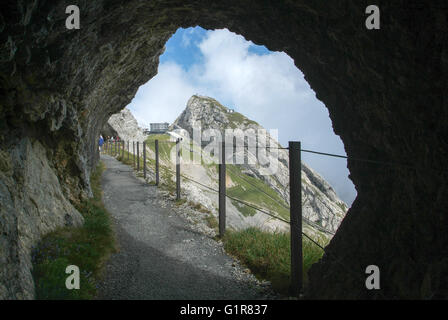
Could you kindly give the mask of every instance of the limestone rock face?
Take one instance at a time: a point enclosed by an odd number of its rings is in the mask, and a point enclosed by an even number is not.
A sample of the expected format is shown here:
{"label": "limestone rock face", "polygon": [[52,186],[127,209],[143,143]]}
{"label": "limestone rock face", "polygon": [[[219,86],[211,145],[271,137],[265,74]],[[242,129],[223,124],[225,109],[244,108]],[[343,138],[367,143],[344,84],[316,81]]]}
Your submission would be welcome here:
{"label": "limestone rock face", "polygon": [[[235,155],[227,154],[227,163],[236,163],[236,158],[240,157],[241,161],[237,164],[245,175],[259,179],[279,194],[285,203],[289,205],[290,198],[289,189],[289,156],[288,151],[283,149],[277,140],[273,138],[265,128],[237,112],[230,113],[228,108],[222,105],[213,98],[195,95],[190,98],[185,109],[172,125],[171,129],[184,129],[192,139],[195,129],[205,134],[208,129],[217,129],[221,134],[227,130],[226,143],[234,142],[236,149],[227,151]],[[335,232],[346,213],[347,207],[345,203],[339,199],[334,190],[324,179],[307,165],[302,162],[302,180],[303,218],[331,232]],[[256,141],[259,141],[259,148],[257,157]],[[251,141],[253,142],[252,147],[246,145]],[[241,149],[236,146],[247,146]]]}
{"label": "limestone rock face", "polygon": [[34,295],[34,283],[30,272],[31,266],[31,248],[42,236],[58,227],[69,226],[80,226],[84,219],[65,197],[58,179],[53,170],[49,165],[45,149],[39,142],[24,138],[12,149],[8,150],[12,156],[1,150],[0,193],[1,204],[0,209],[0,299],[6,299],[14,297],[21,299],[31,299]]}
{"label": "limestone rock face", "polygon": [[118,113],[111,116],[108,121],[107,124],[111,126],[116,132],[122,141],[128,141],[143,142],[146,137],[143,132],[143,131],[138,125],[137,121],[129,110],[125,108]]}
{"label": "limestone rock face", "polygon": [[[41,165],[57,176],[64,198],[74,200],[89,195],[89,174],[98,159],[97,139],[102,128],[109,118],[129,104],[138,88],[156,74],[159,58],[169,37],[180,27],[201,26],[207,29],[227,28],[270,50],[286,52],[302,72],[319,99],[326,105],[336,134],[340,135],[349,158],[348,167],[358,195],[326,250],[326,256],[310,270],[307,295],[314,298],[448,298],[447,223],[448,219],[447,124],[448,27],[446,1],[375,1],[381,12],[381,30],[367,30],[365,26],[367,2],[357,0],[325,1],[191,1],[176,0],[168,1],[110,0],[80,1],[81,30],[65,29],[67,1],[46,1],[2,0],[0,14],[0,147],[12,173],[21,171],[19,153],[13,152],[23,139],[38,140],[45,152],[47,165]],[[33,286],[2,268],[10,261],[24,260],[14,252],[21,240],[16,225],[25,205],[12,194],[24,194],[26,189],[20,174],[6,175],[2,168],[0,201],[2,246],[0,277],[0,296],[8,298],[31,297],[24,288]],[[371,264],[380,266],[382,286],[381,293],[364,288],[364,269]],[[368,164],[354,159],[370,159],[409,166]],[[29,272],[24,261],[19,272]]]}
{"label": "limestone rock face", "polygon": [[108,123],[110,122],[106,122],[103,127],[101,131],[101,135],[106,139],[108,137],[114,137],[118,135],[117,131]]}

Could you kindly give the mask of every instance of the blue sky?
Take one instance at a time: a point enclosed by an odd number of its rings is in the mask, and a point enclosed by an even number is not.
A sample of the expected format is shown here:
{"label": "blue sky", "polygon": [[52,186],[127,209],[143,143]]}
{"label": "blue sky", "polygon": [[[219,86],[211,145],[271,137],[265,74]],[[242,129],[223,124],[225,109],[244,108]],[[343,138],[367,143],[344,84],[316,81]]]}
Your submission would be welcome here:
{"label": "blue sky", "polygon": [[[328,112],[323,103],[317,100],[314,92],[306,81],[301,71],[295,67],[293,60],[284,52],[271,52],[263,46],[259,46],[226,29],[218,30],[205,30],[197,26],[196,28],[180,29],[168,40],[164,54],[160,58],[158,74],[146,84],[142,85],[128,107],[134,115],[141,126],[148,127],[150,122],[173,122],[184,109],[189,98],[194,94],[198,94],[212,97],[261,124],[265,129],[279,129],[279,142],[286,146],[290,140],[301,141],[303,149],[312,149],[332,153],[345,154],[344,147],[339,137],[334,134]],[[302,159],[319,173],[333,186],[340,197],[350,206],[356,195],[354,187],[349,178],[345,159],[329,158],[303,153]]]}
{"label": "blue sky", "polygon": [[[204,56],[201,52],[198,46],[207,36],[208,31],[200,27],[195,27],[197,28],[180,29],[168,40],[164,54],[160,58],[160,63],[174,62],[181,66],[186,72],[193,64],[200,64],[204,58]],[[264,46],[251,44],[248,49],[249,53],[260,55],[265,55],[269,54],[269,50]]]}

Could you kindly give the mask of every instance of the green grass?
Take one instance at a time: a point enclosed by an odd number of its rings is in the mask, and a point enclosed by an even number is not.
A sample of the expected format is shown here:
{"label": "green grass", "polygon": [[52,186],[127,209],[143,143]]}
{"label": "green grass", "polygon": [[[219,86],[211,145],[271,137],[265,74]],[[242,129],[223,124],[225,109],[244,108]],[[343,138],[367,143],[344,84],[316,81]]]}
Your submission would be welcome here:
{"label": "green grass", "polygon": [[159,140],[159,158],[166,161],[170,160],[170,154],[173,147],[175,147],[176,143],[177,142],[171,142],[170,139],[170,135],[168,134],[150,134],[146,140],[147,145],[154,153],[155,151],[155,140]]}
{"label": "green grass", "polygon": [[177,199],[175,200],[175,204],[178,206],[185,204],[187,201],[186,199],[182,198],[181,199]]}
{"label": "green grass", "polygon": [[[111,225],[110,216],[103,205],[100,181],[101,175],[105,168],[101,162],[91,176],[91,184],[94,197],[74,206],[84,216],[84,225],[80,227],[69,227],[61,228],[46,235],[32,251],[33,273],[37,299],[93,299],[96,294],[96,285],[101,273],[102,266],[111,253],[115,251],[115,240]],[[68,290],[65,286],[66,277],[70,276],[64,272],[68,265],[77,265],[80,270],[80,289]]]}
{"label": "green grass", "polygon": [[219,223],[217,218],[211,213],[209,213],[206,217],[205,219],[207,224],[210,228],[214,229],[217,234],[219,230]]}
{"label": "green grass", "polygon": [[[168,191],[172,195],[176,192],[176,187],[175,183],[172,179],[173,175],[169,168],[159,163],[159,170],[160,176],[159,187],[164,190]],[[118,155],[117,160],[123,163],[132,167],[136,170],[137,166],[137,157],[133,158],[133,154],[128,152],[125,149],[124,156],[121,150],[119,157]],[[150,158],[147,154],[147,167],[151,170],[155,171],[155,160]],[[142,155],[139,159],[140,166],[140,170],[137,174],[137,176],[143,177],[143,159]],[[148,183],[155,185],[155,181],[151,181]],[[155,136],[167,136],[165,135],[152,135]],[[147,139],[148,147],[150,146]],[[113,154],[113,152],[111,153],[108,152],[107,154]],[[154,144],[152,144],[152,145],[154,149]]]}
{"label": "green grass", "polygon": [[254,216],[257,212],[257,210],[253,208],[243,204],[234,200],[231,200],[232,204],[236,207],[241,214],[246,217],[250,216]]}
{"label": "green grass", "polygon": [[241,124],[247,125],[246,126],[251,124],[258,125],[260,125],[258,123],[254,121],[249,119],[242,114],[237,112],[232,112],[234,113],[226,113],[227,116],[230,122],[230,127],[233,129],[238,128],[242,125]]}
{"label": "green grass", "polygon": [[[115,149],[111,150],[110,148],[106,154],[114,156],[117,155],[117,160],[127,165],[133,166],[136,170],[137,166],[137,161],[138,161],[140,165],[139,167],[140,171],[138,172],[143,172],[143,156],[137,157],[137,155],[135,155],[135,161],[132,152],[124,151],[120,149],[119,152],[115,153]],[[149,159],[149,155],[147,152],[147,159],[146,157],[147,167],[151,167],[151,166],[155,168],[155,160],[150,158]],[[141,143],[140,146],[140,152],[142,152],[143,145]],[[130,144],[130,148],[132,151],[132,144]],[[126,147],[127,149],[127,145],[126,143]]]}
{"label": "green grass", "polygon": [[[227,173],[235,184],[236,185],[226,190],[228,195],[252,204],[259,207],[267,209],[273,213],[277,213],[282,218],[289,220],[289,211],[285,202],[277,192],[271,188],[263,181],[244,174],[241,171],[239,166],[233,165],[227,165]],[[258,189],[262,190],[266,193],[261,193]],[[249,210],[246,214],[252,215]],[[240,209],[240,212],[244,213]]]}
{"label": "green grass", "polygon": [[[273,233],[262,231],[256,228],[249,228],[242,231],[227,231],[224,240],[224,247],[227,253],[234,256],[250,269],[257,278],[269,280],[272,284],[273,289],[282,294],[288,295],[290,282],[290,237],[289,233]],[[309,240],[303,239],[303,269],[304,283],[306,286],[308,280],[307,273],[310,267],[322,257],[323,251]],[[322,245],[326,245],[325,241],[322,239],[318,241]]]}
{"label": "green grass", "polygon": [[188,201],[188,205],[195,210],[203,213],[207,213],[211,214],[211,211],[202,205],[202,204],[194,202]]}

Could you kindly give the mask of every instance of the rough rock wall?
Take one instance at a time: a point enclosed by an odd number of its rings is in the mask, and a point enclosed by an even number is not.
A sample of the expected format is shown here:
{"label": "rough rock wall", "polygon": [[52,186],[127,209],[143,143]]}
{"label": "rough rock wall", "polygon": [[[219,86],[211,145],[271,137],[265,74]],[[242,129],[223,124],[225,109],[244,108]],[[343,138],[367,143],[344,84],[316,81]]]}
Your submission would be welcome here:
{"label": "rough rock wall", "polygon": [[106,122],[102,128],[101,131],[102,136],[106,139],[108,137],[113,137],[118,135],[118,134],[114,128],[107,122]]}
{"label": "rough rock wall", "polygon": [[[198,25],[210,29],[225,27],[273,50],[285,51],[291,56],[321,100],[328,108],[335,132],[341,136],[349,157],[374,159],[409,164],[419,169],[365,163],[349,160],[348,165],[358,196],[327,249],[327,256],[311,270],[308,296],[325,298],[426,297],[447,297],[448,239],[446,228],[448,217],[448,175],[446,170],[448,142],[447,117],[448,29],[446,1],[375,1],[381,9],[381,30],[370,31],[365,28],[365,8],[371,3],[363,0],[319,1],[227,1],[223,2],[170,0],[166,1],[110,0],[78,1],[81,12],[81,30],[65,30],[65,9],[71,1],[4,0],[0,6],[0,144],[2,153],[10,156],[13,172],[18,170],[18,154],[11,151],[24,139],[37,139],[47,153],[48,164],[45,168],[54,172],[58,178],[65,198],[75,199],[89,193],[88,175],[98,156],[96,142],[100,129],[110,116],[129,103],[139,86],[155,75],[159,57],[168,38],[178,28]],[[23,205],[12,207],[1,201],[1,230],[3,245],[14,248],[21,241],[15,225]],[[22,287],[23,281],[3,273],[0,279],[4,298],[30,297]],[[364,286],[364,269],[368,264],[376,264],[381,268],[382,293],[367,291]],[[20,184],[20,176],[13,175],[8,178],[2,174],[2,185],[14,185],[18,194],[25,192],[26,185]],[[10,259],[19,259],[9,250],[1,256],[1,271]],[[8,199],[12,193],[3,188],[1,199]],[[338,262],[329,256],[338,256]],[[28,272],[25,267],[19,272]]]}
{"label": "rough rock wall", "polygon": [[0,203],[0,299],[14,298],[25,299],[34,298],[34,286],[30,271],[31,267],[31,248],[39,240],[42,235],[62,226],[80,226],[84,220],[80,214],[65,197],[58,179],[50,165],[47,156],[47,150],[36,140],[25,138],[19,141],[15,146],[7,151],[0,151]]}
{"label": "rough rock wall", "polygon": [[142,143],[146,137],[143,132],[143,131],[138,125],[137,121],[129,110],[125,108],[118,113],[111,116],[106,124],[111,127],[112,127],[122,141],[133,141]]}

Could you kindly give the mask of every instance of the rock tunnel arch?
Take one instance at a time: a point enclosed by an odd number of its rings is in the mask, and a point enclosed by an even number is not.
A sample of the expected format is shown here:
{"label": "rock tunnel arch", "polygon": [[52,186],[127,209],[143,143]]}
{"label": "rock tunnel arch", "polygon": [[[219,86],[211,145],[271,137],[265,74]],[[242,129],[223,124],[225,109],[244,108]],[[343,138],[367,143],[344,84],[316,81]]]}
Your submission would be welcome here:
{"label": "rock tunnel arch", "polygon": [[[328,108],[335,132],[342,138],[348,157],[374,159],[388,162],[411,164],[415,168],[377,165],[348,161],[350,176],[356,187],[358,195],[336,235],[327,248],[327,255],[311,269],[308,296],[315,298],[422,298],[447,297],[446,280],[448,267],[446,227],[448,198],[446,164],[447,137],[446,78],[448,67],[447,49],[447,11],[434,4],[420,6],[418,15],[408,7],[377,0],[381,13],[381,30],[365,29],[365,1],[346,0],[332,3],[301,1],[270,1],[256,2],[228,1],[221,3],[173,1],[168,2],[111,0],[107,1],[79,1],[81,30],[65,30],[67,1],[7,1],[2,4],[0,78],[2,169],[1,176],[3,200],[0,213],[4,222],[2,243],[7,250],[5,267],[0,273],[0,283],[5,289],[1,297],[32,297],[32,280],[29,273],[28,247],[49,229],[41,227],[42,221],[38,220],[39,209],[30,209],[27,203],[31,185],[27,166],[35,156],[48,164],[39,168],[52,172],[58,179],[64,196],[73,201],[89,194],[88,175],[97,160],[96,139],[100,129],[110,116],[126,106],[140,86],[156,74],[158,59],[168,38],[180,27],[202,26],[207,29],[225,28],[273,51],[284,51],[293,59],[319,98]],[[382,293],[366,290],[364,283],[366,265],[377,264],[381,269]],[[63,224],[65,219],[48,214],[48,219],[54,219],[53,227]],[[337,256],[350,271],[330,257]]]}

